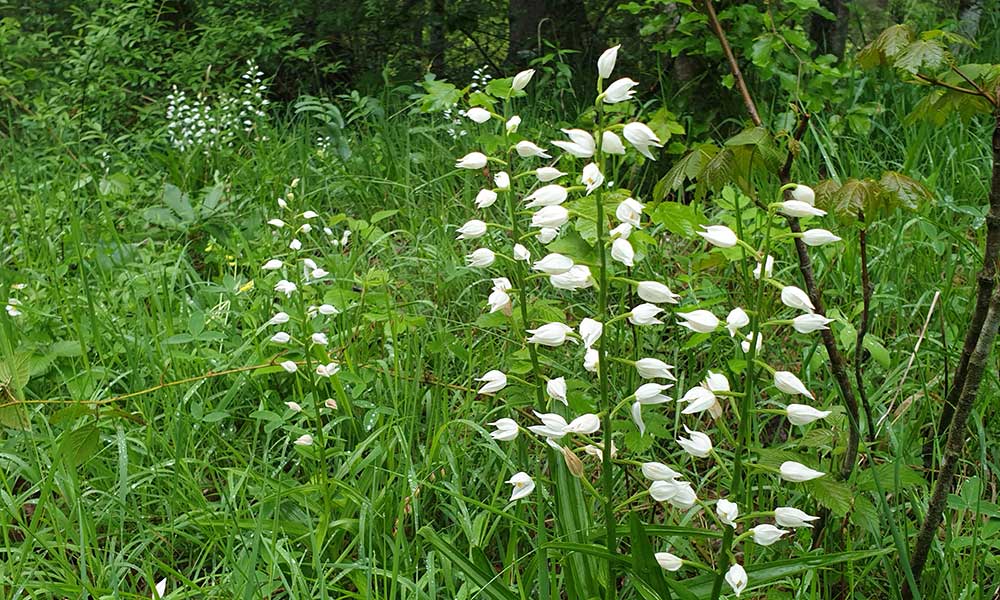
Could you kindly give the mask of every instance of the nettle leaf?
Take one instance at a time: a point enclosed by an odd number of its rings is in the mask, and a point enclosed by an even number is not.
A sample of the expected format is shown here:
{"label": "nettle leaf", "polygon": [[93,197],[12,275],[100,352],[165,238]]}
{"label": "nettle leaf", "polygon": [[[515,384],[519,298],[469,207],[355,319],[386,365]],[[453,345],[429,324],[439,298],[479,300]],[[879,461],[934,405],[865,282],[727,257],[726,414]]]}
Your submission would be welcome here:
{"label": "nettle leaf", "polygon": [[850,487],[843,483],[836,481],[831,475],[803,483],[815,500],[838,516],[845,516],[850,510],[852,506],[853,493]]}
{"label": "nettle leaf", "polygon": [[428,74],[420,84],[424,89],[426,93],[420,96],[421,106],[421,111],[426,113],[433,112],[439,112],[452,107],[462,98],[462,92],[455,85],[443,80],[436,80],[433,74]]}
{"label": "nettle leaf", "polygon": [[708,163],[720,150],[717,146],[710,144],[702,144],[694,148],[686,155],[675,163],[663,178],[654,186],[653,199],[660,200],[666,198],[669,193],[682,189],[686,181],[695,181],[700,175]]}
{"label": "nettle leaf", "polygon": [[886,29],[874,40],[858,53],[858,60],[861,67],[867,69],[882,65],[890,65],[894,63],[896,58],[916,39],[916,34],[911,26],[904,24],[897,24]]}
{"label": "nettle leaf", "polygon": [[895,68],[915,74],[922,70],[936,70],[944,63],[948,54],[943,45],[936,40],[920,40],[912,43],[895,58],[894,64]]}

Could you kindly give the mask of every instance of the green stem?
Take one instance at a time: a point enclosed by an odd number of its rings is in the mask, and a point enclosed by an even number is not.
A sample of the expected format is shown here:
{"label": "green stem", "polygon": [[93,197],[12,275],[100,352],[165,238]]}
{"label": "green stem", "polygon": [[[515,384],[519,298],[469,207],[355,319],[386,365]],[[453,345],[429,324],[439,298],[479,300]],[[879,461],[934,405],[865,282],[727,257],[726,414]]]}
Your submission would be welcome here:
{"label": "green stem", "polygon": [[[598,344],[599,362],[600,404],[606,411],[603,424],[604,436],[602,482],[604,496],[606,547],[609,555],[617,555],[616,525],[614,499],[614,479],[611,454],[613,434],[608,377],[607,345],[611,337],[606,329]],[[595,190],[597,247],[600,253],[599,284],[598,296],[599,310],[597,320],[608,325],[608,251],[605,245],[605,219],[603,201],[603,184]],[[597,102],[598,125],[595,137],[597,142],[595,161],[602,174],[604,173],[604,158],[602,146],[604,119],[603,103]],[[617,594],[615,561],[610,559],[607,563],[607,575],[606,600],[614,600]],[[601,94],[602,80],[598,79],[598,94]]]}

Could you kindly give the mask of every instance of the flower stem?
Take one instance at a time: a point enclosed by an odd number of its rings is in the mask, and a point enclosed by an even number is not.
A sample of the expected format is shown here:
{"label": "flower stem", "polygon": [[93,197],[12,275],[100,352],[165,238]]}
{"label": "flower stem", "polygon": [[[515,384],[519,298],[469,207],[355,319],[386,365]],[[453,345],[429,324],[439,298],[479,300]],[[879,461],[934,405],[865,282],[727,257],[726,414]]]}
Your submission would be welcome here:
{"label": "flower stem", "polygon": [[[606,546],[609,555],[617,555],[616,521],[615,517],[613,464],[611,454],[613,435],[613,422],[611,417],[608,376],[607,345],[611,337],[606,331],[598,344],[599,364],[600,406],[604,407],[606,411],[602,425],[604,434],[603,453],[602,486],[604,495]],[[599,284],[598,296],[599,310],[597,320],[603,323],[608,322],[608,251],[605,245],[605,219],[603,201],[604,185],[595,189],[597,248],[600,253]],[[595,138],[597,142],[595,158],[598,168],[603,174],[604,160],[602,145],[604,118],[603,104],[597,103],[598,125]],[[609,559],[607,565],[606,600],[613,600],[616,596],[616,568],[615,561]],[[599,79],[598,90],[600,95],[601,80]]]}

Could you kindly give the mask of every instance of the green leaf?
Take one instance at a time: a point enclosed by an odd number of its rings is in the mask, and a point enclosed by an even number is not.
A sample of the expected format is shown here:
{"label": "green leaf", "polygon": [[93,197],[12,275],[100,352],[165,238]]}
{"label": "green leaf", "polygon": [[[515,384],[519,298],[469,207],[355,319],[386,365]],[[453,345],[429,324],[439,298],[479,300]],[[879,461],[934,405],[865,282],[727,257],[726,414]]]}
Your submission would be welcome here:
{"label": "green leaf", "polygon": [[835,480],[829,475],[821,478],[806,482],[802,484],[808,489],[811,496],[818,502],[839,516],[845,516],[852,507],[853,493],[849,486]]}
{"label": "green leaf", "polygon": [[190,223],[195,221],[195,213],[193,208],[187,195],[183,193],[177,186],[167,183],[164,187],[162,198],[164,202],[182,222]]}
{"label": "green leaf", "polygon": [[884,190],[894,198],[901,205],[911,210],[916,210],[922,202],[932,200],[932,193],[921,183],[896,171],[885,171],[879,181]]}
{"label": "green leaf", "polygon": [[894,66],[899,69],[914,74],[922,70],[937,70],[945,61],[946,51],[943,45],[937,40],[920,40],[912,43],[895,58]]}
{"label": "green leaf", "polygon": [[671,233],[689,239],[694,239],[701,226],[708,223],[708,219],[693,205],[667,201],[662,201],[649,213],[654,223],[664,225]]}
{"label": "green leaf", "polygon": [[81,343],[75,340],[65,340],[63,341],[55,342],[50,346],[49,351],[52,355],[59,357],[78,357],[82,355],[83,351]]}
{"label": "green leaf", "polygon": [[10,404],[0,409],[0,425],[15,429],[25,430],[30,429],[30,420],[26,408],[22,403],[24,399],[24,390],[30,378],[31,354],[19,352],[0,362],[0,404]]}
{"label": "green leaf", "polygon": [[719,152],[719,148],[711,144],[702,144],[692,149],[687,155],[680,159],[654,187],[653,197],[657,200],[663,200],[670,192],[682,189],[686,181],[694,181],[699,177],[710,160]]}
{"label": "green leaf", "polygon": [[382,210],[375,213],[371,216],[369,220],[372,225],[396,215],[400,211],[397,209],[390,209],[388,210]]}
{"label": "green leaf", "polygon": [[485,89],[486,93],[496,98],[505,98],[511,93],[513,78],[497,78],[491,80],[487,85]]}
{"label": "green leaf", "polygon": [[75,467],[81,464],[98,451],[100,440],[99,431],[95,423],[88,423],[76,429],[63,433],[59,446],[57,456],[69,466]]}
{"label": "green leaf", "polygon": [[889,368],[891,363],[889,353],[885,346],[872,335],[866,335],[862,344],[865,350],[867,350],[875,361],[884,368]]}
{"label": "green leaf", "polygon": [[663,575],[663,571],[655,559],[654,555],[655,551],[651,544],[637,512],[632,511],[630,515],[631,547],[632,566],[631,571],[637,587],[647,587],[659,598],[668,600],[673,597]]}
{"label": "green leaf", "polygon": [[858,476],[856,485],[861,491],[876,492],[875,478],[877,478],[879,486],[883,492],[889,493],[902,491],[907,488],[927,485],[924,478],[914,469],[904,464],[895,463],[884,463],[863,471]]}
{"label": "green leaf", "polygon": [[908,47],[914,40],[916,36],[912,27],[904,24],[890,26],[867,46],[858,53],[858,61],[862,68],[869,69],[881,65],[888,65],[893,63],[896,57]]}
{"label": "green leaf", "polygon": [[518,596],[504,586],[496,573],[489,572],[458,552],[458,544],[442,539],[430,526],[425,526],[418,531],[418,535],[423,538],[458,569],[477,590],[476,596],[492,600],[518,600]]}

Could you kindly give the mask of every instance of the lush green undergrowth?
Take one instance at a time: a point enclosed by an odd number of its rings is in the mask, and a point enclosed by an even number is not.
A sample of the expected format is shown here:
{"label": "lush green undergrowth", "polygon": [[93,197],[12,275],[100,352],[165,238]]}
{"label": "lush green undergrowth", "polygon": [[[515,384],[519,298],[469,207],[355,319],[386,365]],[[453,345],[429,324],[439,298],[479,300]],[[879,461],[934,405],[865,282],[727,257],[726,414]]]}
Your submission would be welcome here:
{"label": "lush green undergrowth", "polygon": [[[404,111],[366,113],[343,131],[348,154],[316,143],[328,131],[303,114],[263,121],[231,149],[181,152],[156,131],[143,142],[3,142],[0,284],[18,315],[0,315],[2,415],[7,427],[0,442],[0,593],[3,598],[146,598],[164,577],[169,598],[530,598],[542,579],[555,597],[570,587],[562,561],[604,562],[595,545],[605,531],[548,522],[548,541],[531,535],[539,514],[577,514],[551,491],[536,491],[535,504],[507,503],[509,475],[523,469],[524,450],[492,441],[486,424],[515,410],[530,415],[531,389],[511,390],[502,405],[474,382],[522,344],[483,307],[490,276],[465,266],[465,250],[453,240],[482,184],[478,174],[453,170],[455,159],[477,148],[435,117]],[[867,134],[833,133],[823,114],[813,114],[792,179],[808,185],[828,176],[865,178],[897,170],[927,184],[934,200],[886,216],[868,227],[868,262],[874,286],[865,380],[880,434],[862,447],[862,463],[850,481],[825,489],[823,498],[791,491],[803,509],[830,513],[815,541],[805,529],[783,542],[790,550],[751,577],[750,598],[893,598],[903,583],[896,555],[923,520],[932,475],[924,470],[923,444],[934,427],[971,308],[990,172],[987,122],[903,126],[915,97],[897,88]],[[946,526],[932,553],[926,598],[990,598],[997,586],[1000,515],[995,502],[1000,453],[994,368],[973,414],[960,485],[948,502]],[[710,307],[730,293],[712,277],[728,267],[701,239],[659,223],[647,231],[655,241],[635,274],[661,272],[676,293]],[[856,224],[829,222],[845,243],[815,251],[815,269],[840,348],[851,361],[861,304]],[[671,319],[643,341],[685,375],[729,363],[729,336],[691,341]],[[305,210],[319,214],[294,236],[329,275],[290,299],[272,291],[276,279],[260,269],[269,260],[293,255],[287,245]],[[777,336],[770,340],[828,408],[840,405],[818,338],[801,347]],[[656,549],[668,542],[694,559],[713,542],[693,543],[659,504],[633,505]],[[325,348],[274,345],[270,321],[278,307],[330,337]],[[848,427],[842,410],[801,442],[836,471]],[[331,378],[292,378],[279,363],[288,360],[313,368],[333,356],[341,369]],[[740,195],[732,188],[700,198],[692,209],[710,218]],[[650,166],[621,173],[620,187],[651,190],[656,171]],[[681,424],[680,405],[670,404],[650,423],[672,437]],[[520,115],[555,136],[567,122],[542,109]],[[593,289],[562,296],[555,315],[595,301]],[[652,452],[669,464],[687,460],[675,444],[655,442]],[[753,435],[773,442],[792,436],[788,425],[773,422]],[[621,572],[621,598],[656,598]],[[622,512],[623,556],[643,547]],[[778,483],[757,491],[760,507],[787,494]],[[797,281],[790,252],[778,256],[780,276]],[[687,591],[701,598],[713,580],[704,574]],[[620,480],[621,502],[644,483]],[[622,433],[622,447],[642,447],[634,433]],[[600,463],[591,459],[585,476],[597,479]],[[322,303],[336,308],[335,315],[309,312]],[[695,471],[696,482],[710,482],[713,470]],[[754,591],[754,576],[769,584]]]}

